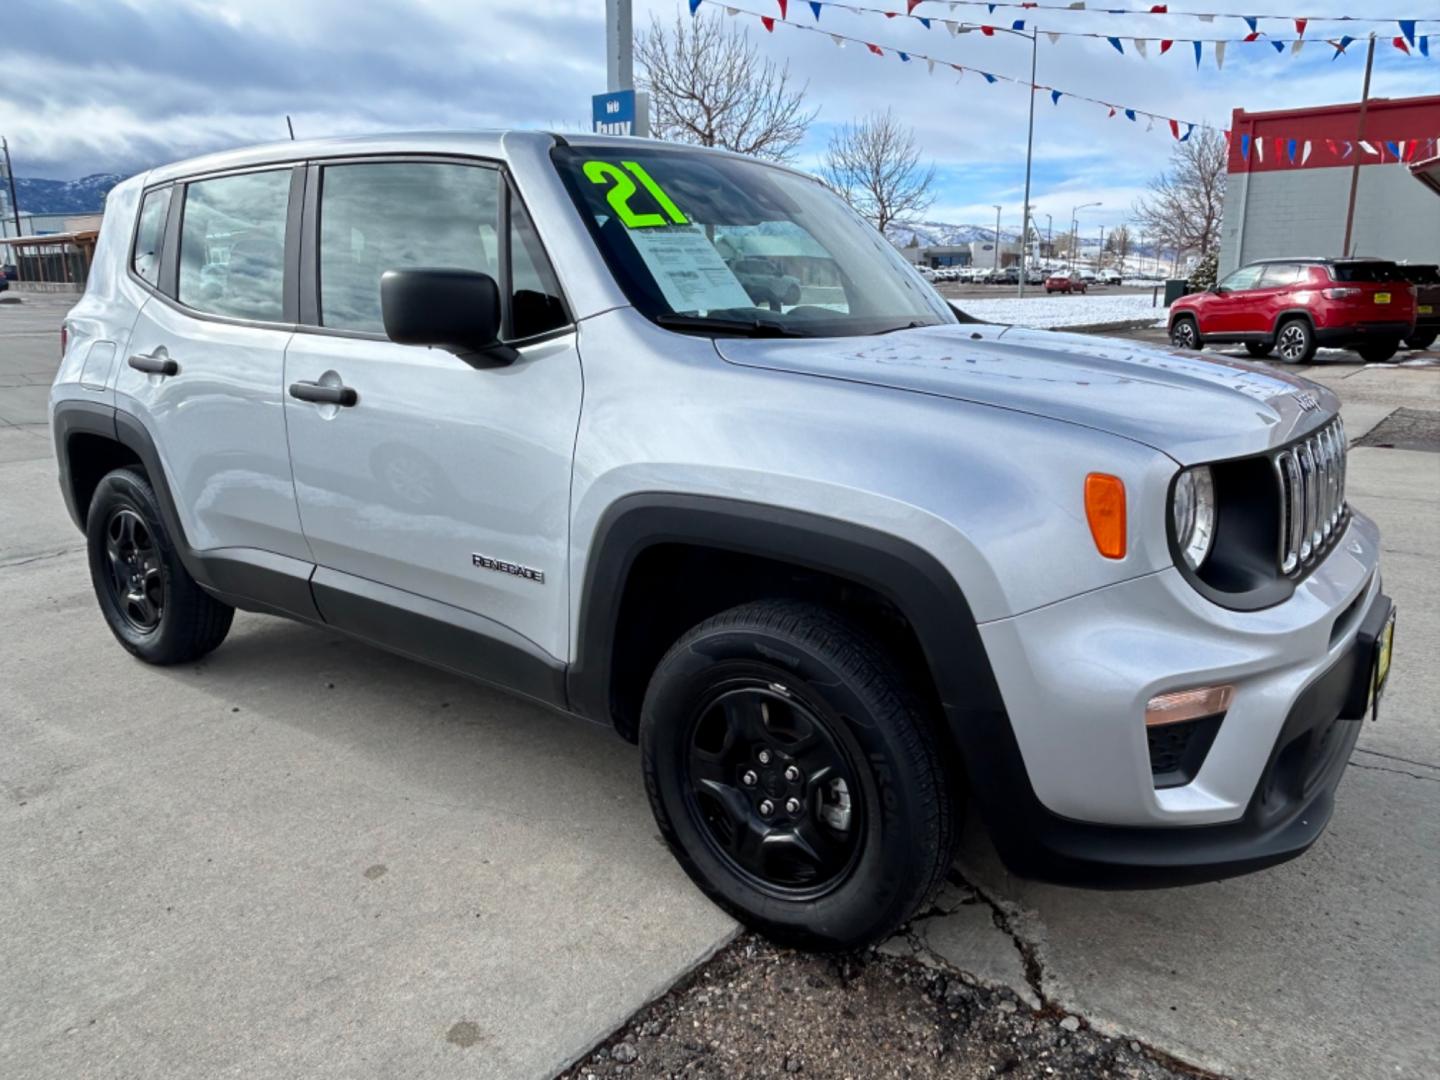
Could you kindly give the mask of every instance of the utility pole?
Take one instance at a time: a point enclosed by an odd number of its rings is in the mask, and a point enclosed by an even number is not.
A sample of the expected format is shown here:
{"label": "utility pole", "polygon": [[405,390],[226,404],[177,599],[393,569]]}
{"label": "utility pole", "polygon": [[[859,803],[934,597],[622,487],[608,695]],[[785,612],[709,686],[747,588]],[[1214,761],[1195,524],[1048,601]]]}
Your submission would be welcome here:
{"label": "utility pole", "polygon": [[0,137],[0,149],[3,153],[5,165],[5,172],[8,182],[10,202],[17,238],[22,234],[16,189],[10,155],[8,147],[8,142],[4,137]]}
{"label": "utility pole", "polygon": [[[1348,257],[1353,256],[1352,240],[1354,217],[1357,198],[1361,154],[1357,152],[1351,175],[1342,255]],[[1364,140],[1372,73],[1376,42],[1376,36],[1372,31],[1369,40],[1357,129],[1357,142]]]}
{"label": "utility pole", "polygon": [[994,267],[998,275],[1000,267],[1000,230],[1002,205],[992,204],[996,210],[995,243]]}
{"label": "utility pole", "polygon": [[1046,242],[1047,254],[1047,259],[1054,260],[1053,235],[1053,216],[1047,213],[1047,238]]}
{"label": "utility pole", "polygon": [[1025,183],[1024,188],[1018,286],[1017,296],[1023,298],[1025,290],[1027,265],[1025,254],[1028,241],[1028,224],[1030,212],[1031,178],[1033,147],[1036,79],[1038,52],[1038,30],[1032,30],[1030,35],[1032,46],[1032,66],[1031,71]]}
{"label": "utility pole", "polygon": [[612,92],[633,89],[633,21],[631,0],[606,0],[606,37],[607,91]]}

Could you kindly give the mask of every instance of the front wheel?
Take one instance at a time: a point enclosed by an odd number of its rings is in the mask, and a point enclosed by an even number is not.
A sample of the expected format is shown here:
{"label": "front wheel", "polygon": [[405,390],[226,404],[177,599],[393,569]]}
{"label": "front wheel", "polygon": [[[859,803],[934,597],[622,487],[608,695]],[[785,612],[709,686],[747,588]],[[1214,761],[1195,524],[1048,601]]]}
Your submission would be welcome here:
{"label": "front wheel", "polygon": [[186,571],[161,518],[157,498],[147,476],[135,468],[114,469],[98,482],[87,515],[87,543],[92,581],[103,616],[119,643],[134,655],[152,664],[176,664],[196,659],[218,647],[228,632],[235,610],[205,593]]}
{"label": "front wheel", "polygon": [[1390,361],[1398,351],[1399,341],[1383,341],[1360,346],[1356,350],[1363,361],[1367,363],[1384,363]]}
{"label": "front wheel", "polygon": [[646,694],[639,731],[646,790],[662,834],[685,871],[711,899],[739,919],[781,943],[816,949],[850,949],[885,937],[916,913],[941,885],[953,855],[958,819],[947,770],[931,725],[879,642],[818,605],[778,599],[746,604],[711,618],[686,633],[660,661]]}
{"label": "front wheel", "polygon": [[1413,334],[1405,339],[1405,343],[1408,348],[1415,350],[1427,350],[1433,345],[1440,333],[1435,331],[1426,331]]}
{"label": "front wheel", "polygon": [[1192,317],[1185,315],[1175,319],[1171,326],[1170,333],[1170,341],[1172,346],[1178,349],[1191,350],[1197,350],[1203,347],[1196,322]]}

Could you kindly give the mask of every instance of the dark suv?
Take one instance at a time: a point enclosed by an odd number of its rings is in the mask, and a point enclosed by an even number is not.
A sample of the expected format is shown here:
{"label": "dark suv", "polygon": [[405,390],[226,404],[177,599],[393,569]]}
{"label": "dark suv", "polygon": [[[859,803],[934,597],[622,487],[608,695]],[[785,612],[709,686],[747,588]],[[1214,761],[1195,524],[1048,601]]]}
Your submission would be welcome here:
{"label": "dark suv", "polygon": [[1428,349],[1440,335],[1440,266],[1430,265],[1401,265],[1399,269],[1402,276],[1416,288],[1417,313],[1415,331],[1406,338],[1405,342],[1408,347],[1419,350]]}
{"label": "dark suv", "polygon": [[1308,363],[1319,346],[1353,349],[1368,363],[1391,360],[1402,342],[1416,333],[1416,292],[1395,263],[1377,259],[1277,259],[1252,263],[1231,273],[1209,291],[1183,297],[1170,307],[1170,343],[1179,348],[1198,349],[1209,343],[1243,343],[1252,356],[1263,357],[1275,352],[1283,362]]}

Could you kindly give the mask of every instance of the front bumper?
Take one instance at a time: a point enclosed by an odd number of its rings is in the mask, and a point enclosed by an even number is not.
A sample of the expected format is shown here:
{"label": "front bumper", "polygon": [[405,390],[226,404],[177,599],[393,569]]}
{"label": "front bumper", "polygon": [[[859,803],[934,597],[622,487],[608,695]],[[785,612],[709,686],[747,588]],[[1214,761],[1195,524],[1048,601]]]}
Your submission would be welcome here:
{"label": "front bumper", "polygon": [[[966,746],[976,798],[1002,856],[1015,872],[1047,879],[1118,885],[1151,885],[1230,876],[1301,854],[1323,830],[1359,728],[1353,702],[1357,681],[1368,677],[1374,637],[1392,609],[1379,584],[1377,529],[1356,513],[1340,543],[1285,603],[1261,612],[1232,612],[1204,601],[1175,573],[1163,571],[980,627],[1009,714],[984,725]],[[1144,703],[1157,693],[1216,683],[1233,683],[1236,695],[1196,776],[1182,786],[1156,787],[1143,721]]]}

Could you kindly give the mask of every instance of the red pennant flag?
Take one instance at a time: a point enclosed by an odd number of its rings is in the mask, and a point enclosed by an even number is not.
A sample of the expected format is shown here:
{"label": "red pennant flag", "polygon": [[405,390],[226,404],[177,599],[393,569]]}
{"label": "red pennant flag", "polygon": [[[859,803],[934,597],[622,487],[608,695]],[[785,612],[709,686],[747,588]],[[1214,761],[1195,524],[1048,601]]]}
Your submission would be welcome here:
{"label": "red pennant flag", "polygon": [[888,19],[892,19],[898,16],[899,14],[898,12],[886,11],[882,13]]}
{"label": "red pennant flag", "polygon": [[1409,56],[1409,49],[1403,36],[1397,36],[1393,38],[1393,46]]}
{"label": "red pennant flag", "polygon": [[1179,128],[1178,121],[1172,118],[1168,120],[1169,127],[1173,137],[1178,140],[1179,138]]}
{"label": "red pennant flag", "polygon": [[1277,162],[1282,160],[1285,151],[1286,141],[1283,137],[1277,136],[1273,138],[1275,158]]}
{"label": "red pennant flag", "polygon": [[1252,32],[1242,39],[1243,42],[1253,42],[1257,40],[1260,35],[1259,32]]}
{"label": "red pennant flag", "polygon": [[787,8],[788,0],[777,0],[781,19],[784,19],[788,17],[787,12]]}
{"label": "red pennant flag", "polygon": [[917,6],[925,0],[907,0],[907,15],[912,14]]}
{"label": "red pennant flag", "polygon": [[1109,109],[1108,118],[1113,118],[1117,112],[1116,108],[1112,106]]}
{"label": "red pennant flag", "polygon": [[1163,55],[1173,46],[1173,40],[1167,39],[1162,39],[1160,43],[1160,54]]}
{"label": "red pennant flag", "polygon": [[1419,139],[1410,139],[1405,152],[1404,161],[1409,162],[1413,160],[1419,145]]}
{"label": "red pennant flag", "polygon": [[883,50],[875,44],[870,43],[866,43],[867,49],[872,53],[878,56],[884,56]]}
{"label": "red pennant flag", "polygon": [[981,25],[981,31],[984,36],[994,36],[995,32],[994,27],[986,25]]}
{"label": "red pennant flag", "polygon": [[775,20],[773,17],[765,16],[761,16],[760,20],[767,32],[773,33],[775,25]]}
{"label": "red pennant flag", "polygon": [[1326,145],[1332,154],[1339,154],[1339,149],[1337,143],[1333,138],[1326,138]]}
{"label": "red pennant flag", "polygon": [[1150,13],[1155,14],[1163,14],[1168,12],[1168,6],[1164,4],[1159,4],[1151,6]]}
{"label": "red pennant flag", "polygon": [[1296,18],[1294,22],[1296,29],[1298,35],[1303,37],[1306,27],[1308,24],[1308,19],[1304,18]]}

